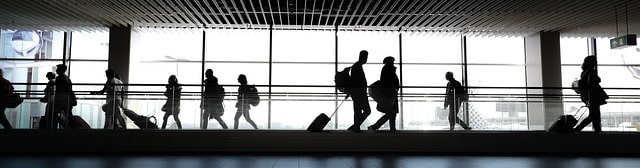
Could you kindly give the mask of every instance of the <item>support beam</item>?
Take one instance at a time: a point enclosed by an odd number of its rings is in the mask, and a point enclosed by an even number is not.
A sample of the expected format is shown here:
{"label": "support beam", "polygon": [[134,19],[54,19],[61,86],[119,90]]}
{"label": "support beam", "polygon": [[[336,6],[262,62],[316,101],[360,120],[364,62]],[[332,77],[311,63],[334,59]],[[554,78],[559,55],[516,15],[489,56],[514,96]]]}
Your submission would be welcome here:
{"label": "support beam", "polygon": [[558,116],[563,115],[562,92],[562,77],[561,68],[560,45],[560,36],[559,32],[539,32],[525,37],[526,71],[526,75],[527,87],[542,87],[542,89],[527,89],[528,98],[527,105],[529,130],[540,130],[547,129],[550,124],[557,120]]}

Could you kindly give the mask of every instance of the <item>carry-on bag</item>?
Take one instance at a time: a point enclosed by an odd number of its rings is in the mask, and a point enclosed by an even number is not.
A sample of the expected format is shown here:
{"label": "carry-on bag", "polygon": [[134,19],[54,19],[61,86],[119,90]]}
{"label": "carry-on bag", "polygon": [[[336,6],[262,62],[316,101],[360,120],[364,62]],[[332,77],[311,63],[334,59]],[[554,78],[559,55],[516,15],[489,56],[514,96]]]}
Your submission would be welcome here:
{"label": "carry-on bag", "polygon": [[312,132],[321,132],[331,119],[330,118],[334,116],[332,115],[335,115],[340,107],[348,97],[347,95],[341,102],[335,110],[331,115],[332,116],[327,116],[326,114],[322,113],[316,117],[307,129],[307,131]]}
{"label": "carry-on bag", "polygon": [[[155,117],[153,116],[149,116],[149,117],[141,115],[140,115],[129,109],[124,108],[126,109],[123,110],[125,115],[133,121],[135,125],[139,127],[141,129],[159,129],[159,128],[156,123],[157,121]],[[153,118],[153,121],[151,121],[151,118]]]}
{"label": "carry-on bag", "polygon": [[[563,115],[559,116],[557,120],[548,128],[547,132],[566,133],[572,133],[575,126],[582,120],[584,120],[584,115],[587,114],[588,108],[587,106],[583,106],[578,109],[578,110],[575,115]],[[578,118],[574,117],[578,115]]]}
{"label": "carry-on bag", "polygon": [[88,123],[83,119],[80,116],[74,115],[69,119],[72,120],[68,123],[70,126],[70,128],[75,129],[91,129]]}

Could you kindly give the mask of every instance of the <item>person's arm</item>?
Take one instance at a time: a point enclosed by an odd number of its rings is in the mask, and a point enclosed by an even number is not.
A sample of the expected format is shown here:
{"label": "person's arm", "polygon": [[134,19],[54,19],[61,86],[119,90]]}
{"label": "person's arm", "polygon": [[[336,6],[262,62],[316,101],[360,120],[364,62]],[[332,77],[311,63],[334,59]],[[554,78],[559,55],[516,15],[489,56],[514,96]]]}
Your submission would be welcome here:
{"label": "person's arm", "polygon": [[445,95],[444,108],[448,108],[446,107],[450,104],[450,100],[449,98],[451,94],[451,90],[450,85],[451,84],[447,83],[446,92],[445,90]]}

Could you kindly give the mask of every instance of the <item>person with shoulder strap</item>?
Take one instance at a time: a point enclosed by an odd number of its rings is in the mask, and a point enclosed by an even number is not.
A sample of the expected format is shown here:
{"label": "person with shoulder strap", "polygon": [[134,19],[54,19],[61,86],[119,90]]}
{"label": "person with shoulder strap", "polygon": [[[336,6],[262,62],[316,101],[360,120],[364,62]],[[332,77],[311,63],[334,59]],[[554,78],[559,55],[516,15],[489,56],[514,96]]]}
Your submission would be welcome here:
{"label": "person with shoulder strap", "polygon": [[[4,70],[0,69],[0,97],[4,98],[8,98],[10,94],[14,93],[14,89],[12,85],[9,81],[4,78],[3,71]],[[0,104],[0,123],[4,128],[5,129],[13,129],[5,114],[6,107],[3,106],[5,105]]]}
{"label": "person with shoulder strap", "polygon": [[239,119],[242,116],[244,116],[246,120],[253,128],[257,130],[258,128],[254,121],[251,118],[249,113],[250,107],[250,99],[249,92],[251,91],[251,87],[247,84],[248,82],[246,77],[244,74],[240,74],[237,79],[240,84],[239,88],[238,89],[237,101],[236,106],[237,110],[236,114],[234,118],[234,129],[238,129]]}
{"label": "person with shoulder strap", "polygon": [[224,113],[223,101],[225,92],[223,87],[218,84],[218,79],[213,75],[213,71],[211,69],[207,69],[205,73],[206,78],[203,82],[204,86],[203,98],[200,107],[202,109],[201,126],[202,129],[207,129],[209,119],[215,119],[221,126],[225,131],[229,128],[221,117]]}
{"label": "person with shoulder strap", "polygon": [[463,100],[462,99],[465,95],[465,89],[459,81],[455,80],[452,72],[447,72],[445,75],[446,80],[448,81],[446,89],[445,99],[444,104],[444,108],[448,107],[449,111],[448,119],[449,121],[449,130],[452,131],[456,123],[460,124],[461,127],[466,130],[472,129],[461,119],[457,116]]}
{"label": "person with shoulder strap", "polygon": [[592,123],[593,130],[596,132],[602,132],[600,106],[606,104],[607,104],[606,99],[610,98],[609,97],[600,85],[601,80],[597,73],[596,68],[597,64],[597,60],[596,56],[591,55],[584,58],[581,68],[582,68],[581,78],[579,80],[578,84],[581,91],[580,96],[582,101],[585,103],[589,110],[589,115],[580,123],[575,127],[574,131],[579,132],[590,123]]}

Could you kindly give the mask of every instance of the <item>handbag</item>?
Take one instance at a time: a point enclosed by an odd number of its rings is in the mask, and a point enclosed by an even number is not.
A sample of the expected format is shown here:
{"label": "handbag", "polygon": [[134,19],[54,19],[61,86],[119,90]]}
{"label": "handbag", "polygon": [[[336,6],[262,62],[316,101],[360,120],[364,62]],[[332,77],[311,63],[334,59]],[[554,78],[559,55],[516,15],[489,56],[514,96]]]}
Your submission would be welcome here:
{"label": "handbag", "polygon": [[3,98],[2,103],[3,101],[3,106],[7,108],[15,108],[20,105],[23,101],[23,100],[18,93],[12,92],[11,93],[7,95],[7,96]]}

